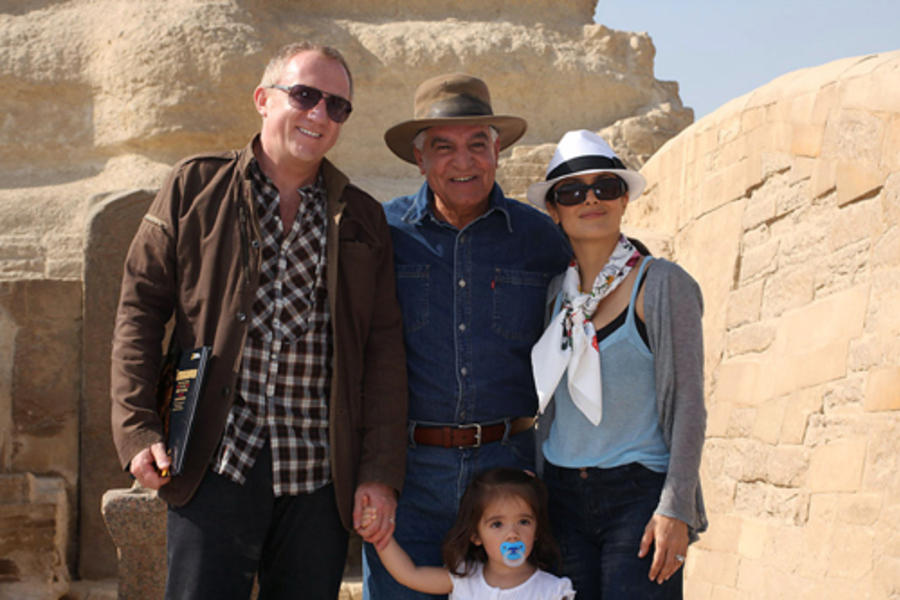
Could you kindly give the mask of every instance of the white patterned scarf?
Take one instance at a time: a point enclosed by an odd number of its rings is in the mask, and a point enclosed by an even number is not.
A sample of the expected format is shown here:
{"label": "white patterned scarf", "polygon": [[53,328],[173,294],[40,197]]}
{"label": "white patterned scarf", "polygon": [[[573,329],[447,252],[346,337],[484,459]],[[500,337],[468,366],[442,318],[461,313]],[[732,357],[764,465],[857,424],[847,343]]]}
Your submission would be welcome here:
{"label": "white patterned scarf", "polygon": [[602,420],[602,387],[599,348],[591,318],[600,301],[614,290],[625,278],[633,267],[639,263],[642,254],[621,234],[617,244],[606,264],[597,276],[589,293],[580,292],[580,275],[577,263],[573,260],[564,274],[561,292],[562,296],[562,308],[553,318],[541,337],[532,349],[531,356],[534,380],[539,402],[539,410],[543,413],[565,371],[568,379],[568,390],[574,403],[595,426]]}

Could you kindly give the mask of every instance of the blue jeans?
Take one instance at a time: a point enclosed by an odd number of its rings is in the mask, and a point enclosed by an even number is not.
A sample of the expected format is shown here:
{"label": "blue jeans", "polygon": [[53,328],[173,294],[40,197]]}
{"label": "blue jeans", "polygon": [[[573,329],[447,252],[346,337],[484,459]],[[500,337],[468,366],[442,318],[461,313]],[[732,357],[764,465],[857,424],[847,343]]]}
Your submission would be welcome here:
{"label": "blue jeans", "polygon": [[333,485],[329,484],[309,494],[273,497],[270,448],[267,442],[261,450],[243,486],[208,470],[193,498],[183,507],[168,507],[167,546],[168,574],[165,598],[182,600],[191,599],[245,600],[250,598],[254,577],[258,572],[260,600],[305,598],[334,599],[338,595],[346,556],[348,533],[342,526],[335,501]]}
{"label": "blue jeans", "polygon": [[[505,440],[477,448],[460,450],[429,446],[408,447],[406,477],[397,508],[395,539],[417,565],[442,566],[441,546],[445,536],[455,521],[459,502],[469,482],[479,473],[490,468],[505,466],[534,470],[534,430],[528,430]],[[397,600],[447,598],[415,592],[395,581],[382,565],[372,544],[363,544],[363,563],[364,598],[368,600]]]}
{"label": "blue jeans", "polygon": [[670,579],[661,585],[648,580],[654,548],[642,559],[637,556],[643,532],[658,503],[665,478],[665,473],[656,473],[637,463],[633,463],[609,469],[576,469],[562,468],[545,461],[544,480],[549,492],[549,508],[551,524],[562,554],[563,566],[560,574],[570,578],[579,598],[602,599],[632,598],[678,600],[682,599],[682,569],[678,570]]}

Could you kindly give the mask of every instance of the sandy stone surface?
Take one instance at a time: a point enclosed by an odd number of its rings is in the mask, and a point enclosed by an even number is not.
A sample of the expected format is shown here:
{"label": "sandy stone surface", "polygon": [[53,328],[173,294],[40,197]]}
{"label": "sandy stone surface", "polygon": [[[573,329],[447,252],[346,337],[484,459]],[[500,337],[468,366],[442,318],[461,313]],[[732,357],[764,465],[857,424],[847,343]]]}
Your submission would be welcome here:
{"label": "sandy stone surface", "polygon": [[708,426],[702,473],[711,522],[710,530],[690,552],[686,566],[686,598],[894,598],[900,596],[900,318],[900,158],[900,51],[846,59],[790,73],[718,109],[666,143],[642,168],[650,184],[644,197],[628,207],[627,226],[651,230],[670,239],[670,255],[696,276],[704,292]]}

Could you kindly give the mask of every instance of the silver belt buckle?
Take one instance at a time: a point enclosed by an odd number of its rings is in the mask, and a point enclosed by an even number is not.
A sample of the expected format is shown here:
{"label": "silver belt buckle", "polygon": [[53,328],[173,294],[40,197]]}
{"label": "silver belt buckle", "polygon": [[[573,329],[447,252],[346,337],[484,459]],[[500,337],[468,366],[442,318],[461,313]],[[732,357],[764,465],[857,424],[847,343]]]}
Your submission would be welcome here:
{"label": "silver belt buckle", "polygon": [[[475,448],[479,448],[482,444],[482,427],[480,423],[472,423],[470,424],[465,424],[457,426],[461,429],[472,428],[476,429],[475,430],[475,444],[469,447]],[[458,449],[462,449],[466,447],[463,446],[459,446]]]}

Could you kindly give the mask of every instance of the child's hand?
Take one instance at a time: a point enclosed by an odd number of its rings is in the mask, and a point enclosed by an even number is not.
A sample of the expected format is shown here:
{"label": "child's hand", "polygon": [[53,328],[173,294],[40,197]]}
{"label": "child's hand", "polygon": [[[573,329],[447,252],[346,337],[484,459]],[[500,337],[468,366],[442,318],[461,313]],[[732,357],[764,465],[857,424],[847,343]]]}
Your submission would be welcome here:
{"label": "child's hand", "polygon": [[370,506],[365,508],[363,512],[359,529],[364,530],[368,528],[377,518],[377,510],[374,506]]}
{"label": "child's hand", "polygon": [[378,508],[370,504],[367,496],[363,496],[362,501],[362,511],[356,524],[355,530],[360,536],[365,538],[370,533],[369,528],[375,524],[378,519]]}

